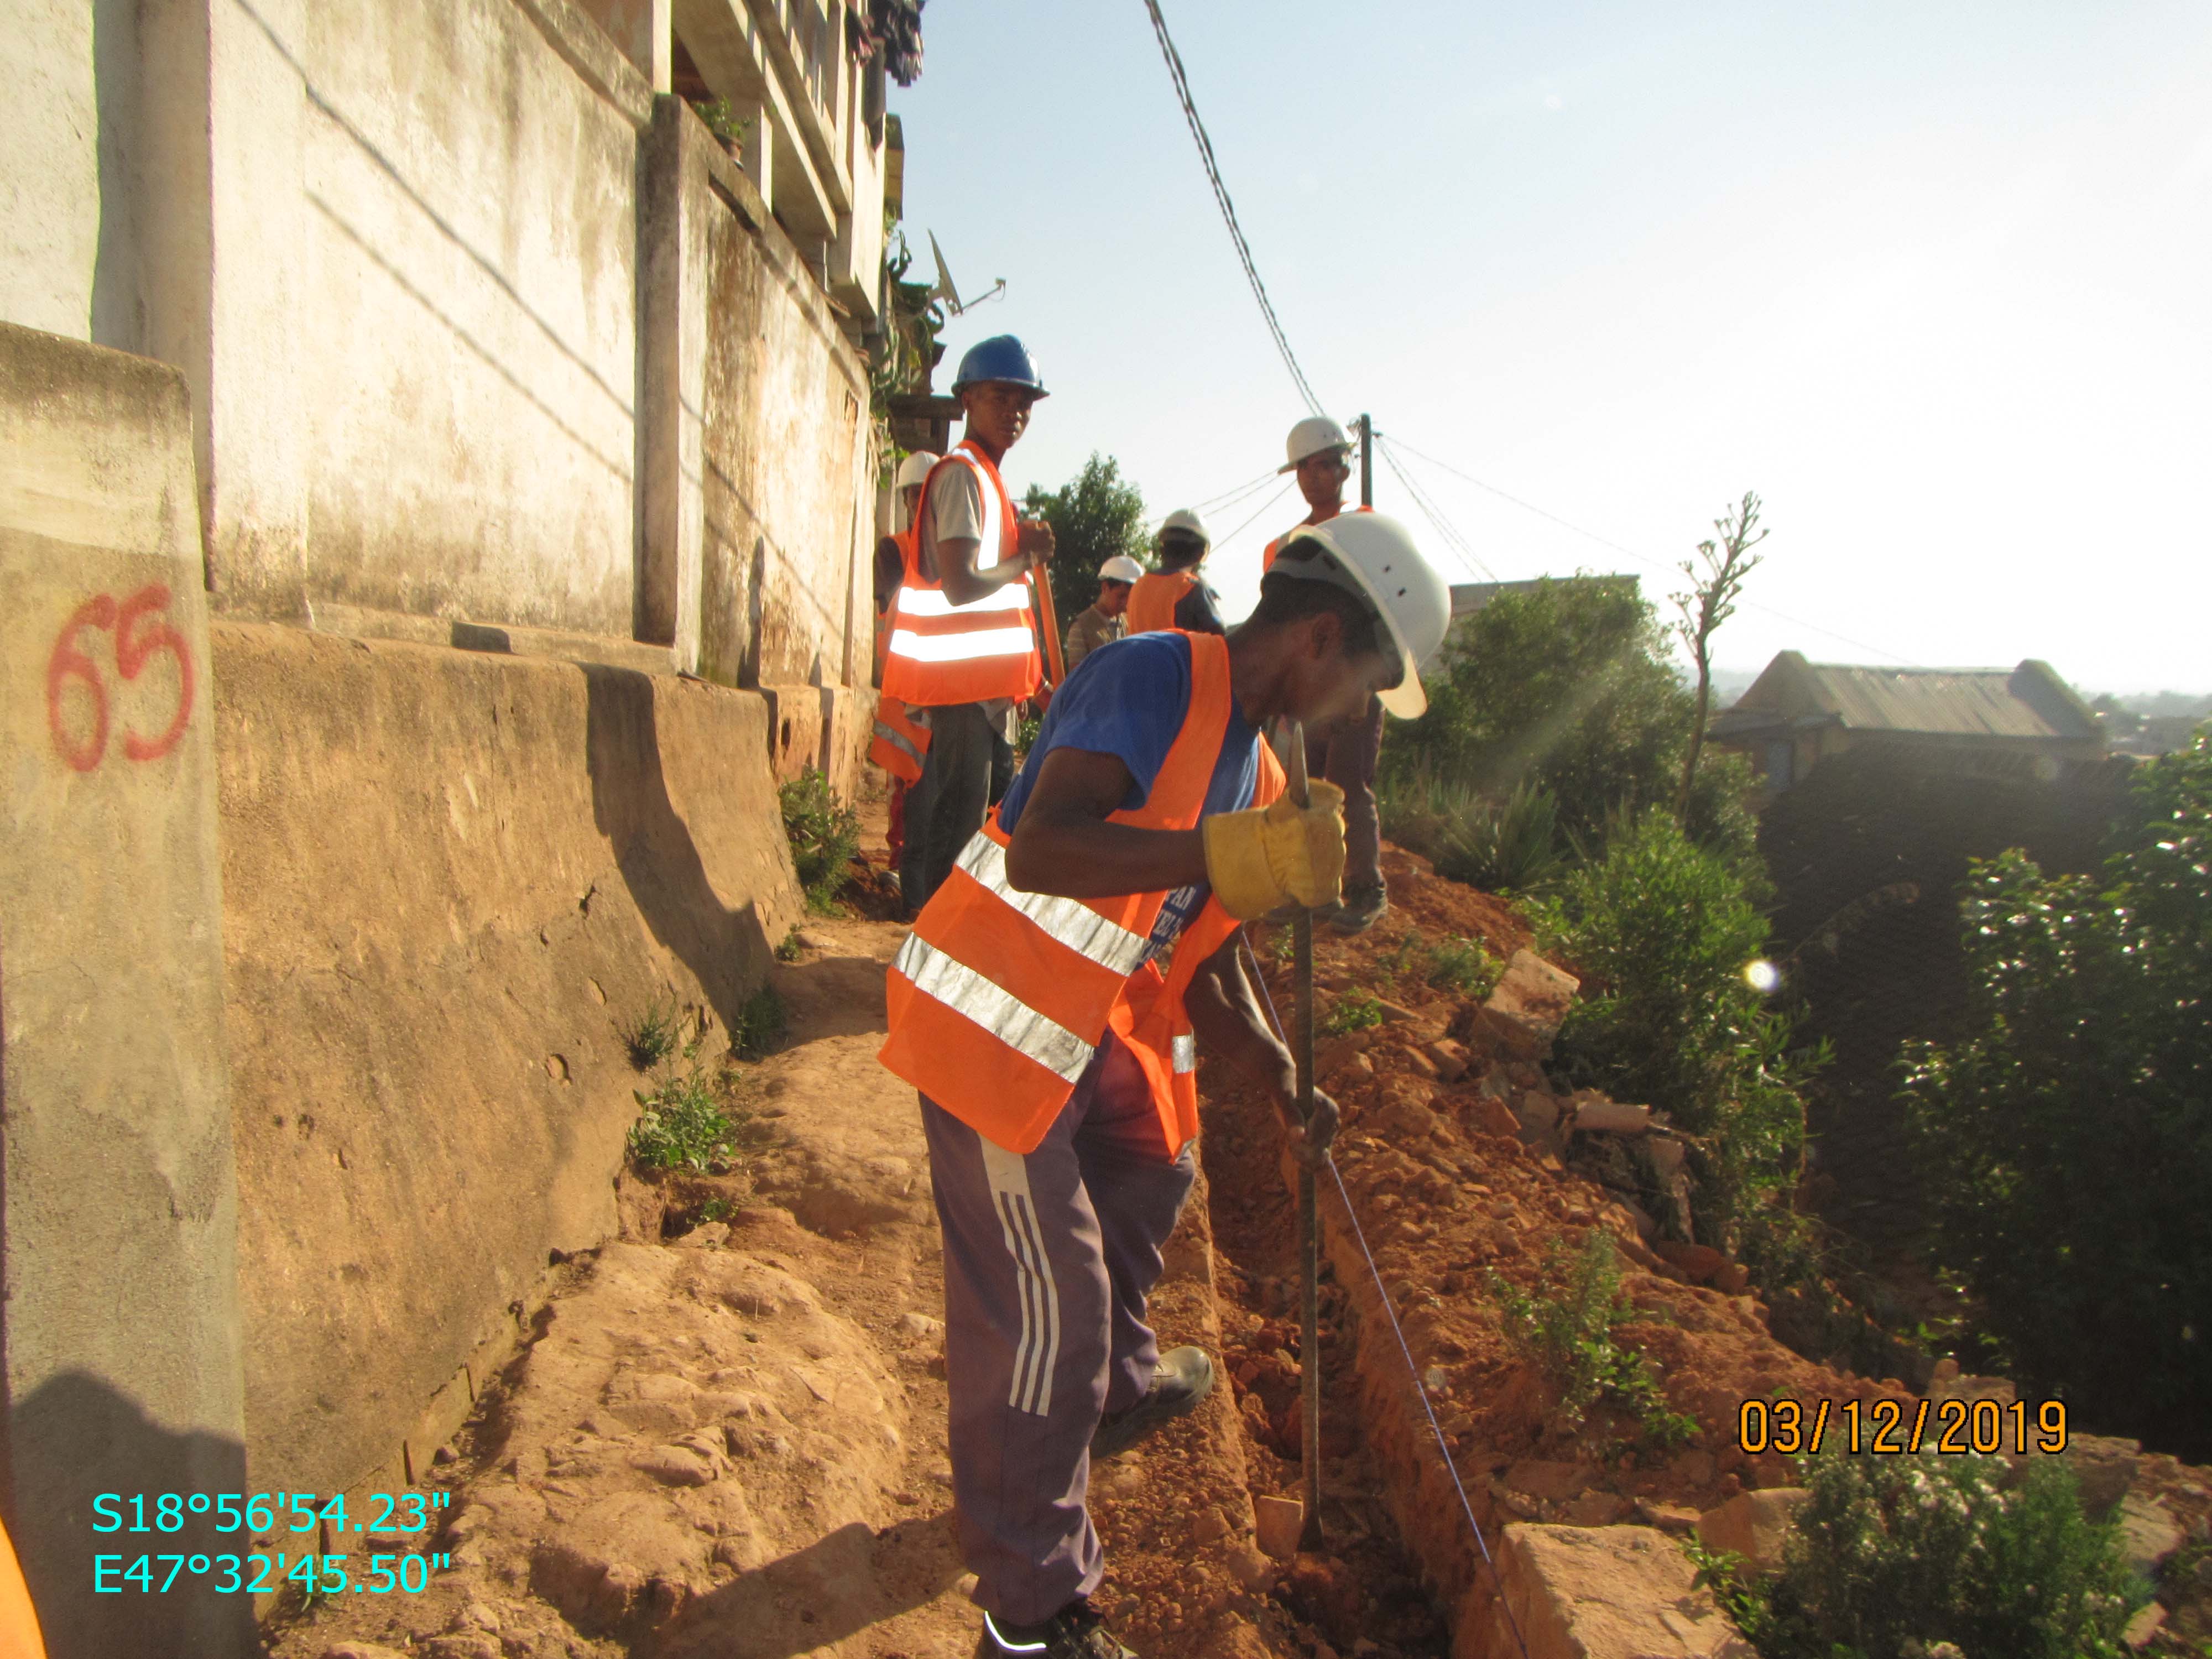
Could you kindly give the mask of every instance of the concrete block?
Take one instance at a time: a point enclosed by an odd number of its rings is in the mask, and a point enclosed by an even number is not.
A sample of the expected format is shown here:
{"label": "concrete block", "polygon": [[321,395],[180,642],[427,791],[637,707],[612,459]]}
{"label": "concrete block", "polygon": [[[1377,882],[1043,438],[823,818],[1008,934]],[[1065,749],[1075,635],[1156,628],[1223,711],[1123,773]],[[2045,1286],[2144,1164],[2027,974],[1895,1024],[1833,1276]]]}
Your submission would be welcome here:
{"label": "concrete block", "polygon": [[[189,409],[182,376],[151,362],[0,324],[0,764],[9,830],[0,840],[0,1099],[4,1099],[4,1344],[9,1522],[54,1656],[243,1655],[252,1648],[249,1609],[197,1578],[161,1596],[93,1595],[93,1557],[122,1547],[92,1532],[94,1494],[241,1490],[245,1472],[230,1089],[225,1042],[212,685]],[[210,1524],[191,1517],[161,1548],[220,1550]]]}
{"label": "concrete block", "polygon": [[[1505,1597],[1531,1659],[1756,1659],[1705,1589],[1694,1587],[1694,1570],[1675,1541],[1654,1528],[1634,1526],[1583,1527],[1516,1523],[1505,1528],[1502,1564]],[[1517,1651],[1502,1611],[1492,1605],[1488,1646],[1468,1650],[1500,1654]]]}

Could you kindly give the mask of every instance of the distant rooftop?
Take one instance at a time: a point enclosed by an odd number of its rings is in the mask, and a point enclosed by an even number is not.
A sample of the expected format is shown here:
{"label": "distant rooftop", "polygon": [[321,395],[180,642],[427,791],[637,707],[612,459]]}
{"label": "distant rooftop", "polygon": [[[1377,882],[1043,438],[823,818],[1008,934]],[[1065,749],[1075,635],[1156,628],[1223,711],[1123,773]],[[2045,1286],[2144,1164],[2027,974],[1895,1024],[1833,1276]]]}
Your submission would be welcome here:
{"label": "distant rooftop", "polygon": [[2047,664],[2027,659],[2013,667],[1930,669],[1811,663],[1794,650],[1779,653],[1737,702],[1713,720],[1712,736],[1747,735],[1784,721],[1802,725],[1810,718],[1854,730],[1983,738],[2096,740],[2101,732],[2094,713]]}

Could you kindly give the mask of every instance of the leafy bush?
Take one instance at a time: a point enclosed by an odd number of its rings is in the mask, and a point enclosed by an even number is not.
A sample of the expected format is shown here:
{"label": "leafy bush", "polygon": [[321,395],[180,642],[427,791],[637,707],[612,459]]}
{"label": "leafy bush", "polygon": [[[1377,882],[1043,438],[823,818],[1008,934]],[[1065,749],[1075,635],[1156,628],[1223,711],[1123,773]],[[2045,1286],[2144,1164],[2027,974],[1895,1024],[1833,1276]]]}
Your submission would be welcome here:
{"label": "leafy bush", "polygon": [[2064,1394],[2082,1419],[2113,1424],[2188,1456],[2212,1455],[2212,738],[2142,767],[2100,878],[2048,878],[2017,851],[1975,866],[1964,889],[1963,932],[1970,1000],[1955,1042],[1908,1044],[1904,1096],[1923,1168],[1944,1173],[1933,1188],[1937,1264],[1961,1278],[2024,1388]]}
{"label": "leafy bush", "polygon": [[781,998],[773,985],[763,983],[740,1007],[737,1024],[732,1034],[731,1049],[744,1060],[757,1060],[770,1053],[781,1043],[787,1030],[787,1016]]}
{"label": "leafy bush", "polygon": [[630,1026],[617,1030],[632,1065],[639,1071],[648,1071],[676,1052],[681,1042],[681,1016],[673,1003],[665,999],[656,999]]}
{"label": "leafy bush", "polygon": [[1620,1098],[1649,1103],[1694,1138],[1700,1231],[1709,1242],[1741,1255],[1764,1285],[1802,1276],[1808,1267],[1804,1226],[1787,1207],[1801,1165],[1805,1133],[1803,1091],[1824,1055],[1791,1051],[1791,1019],[1769,1005],[1744,975],[1767,945],[1767,927],[1729,857],[1692,842],[1669,817],[1654,811],[1616,827],[1601,858],[1572,870],[1549,901],[1534,905],[1547,935],[1584,975],[1586,997],[1568,1014],[1559,1039],[1562,1064],[1571,1073]]}
{"label": "leafy bush", "polygon": [[857,811],[837,799],[825,774],[811,766],[800,777],[779,787],[780,807],[796,872],[811,914],[836,915],[836,895],[845,882],[847,870],[860,846],[860,828]]}
{"label": "leafy bush", "polygon": [[2118,1553],[2115,1523],[2093,1524],[2083,1516],[2075,1478],[2057,1459],[2033,1459],[2015,1484],[2002,1457],[1943,1455],[1929,1449],[1908,1457],[1835,1450],[1800,1460],[1809,1496],[1799,1510],[1778,1574],[1765,1584],[1747,1583],[1729,1562],[1708,1557],[1699,1564],[1765,1659],[1887,1659],[1937,1651],[1947,1642],[1967,1659],[2117,1659],[2129,1650],[2119,1639],[2137,1595]]}
{"label": "leafy bush", "polygon": [[737,1127],[705,1084],[696,1074],[665,1081],[651,1092],[633,1091],[642,1113],[628,1133],[629,1156],[644,1168],[662,1170],[687,1167],[704,1174],[713,1164],[727,1161],[734,1152]]}
{"label": "leafy bush", "polygon": [[1425,981],[1433,988],[1455,991],[1472,996],[1486,996],[1502,975],[1504,964],[1481,939],[1449,937],[1428,951]]}
{"label": "leafy bush", "polygon": [[1377,810],[1385,831],[1394,841],[1428,858],[1440,875],[1489,892],[1502,892],[1535,888],[1547,881],[1560,869],[1557,800],[1548,791],[1522,784],[1496,801],[1473,789],[1419,774],[1381,785]]}
{"label": "leafy bush", "polygon": [[800,960],[804,949],[800,927],[795,921],[790,926],[783,939],[774,947],[773,954],[778,962],[791,963]]}
{"label": "leafy bush", "polygon": [[1316,1022],[1316,1030],[1321,1035],[1335,1036],[1378,1026],[1383,1022],[1383,1014],[1379,1000],[1370,991],[1356,988],[1346,991],[1337,1000],[1334,1007]]}
{"label": "leafy bush", "polygon": [[1699,1429],[1694,1418],[1671,1410],[1645,1358],[1614,1339],[1615,1328],[1642,1317],[1626,1297],[1613,1237],[1595,1228],[1571,1262],[1555,1240],[1543,1264],[1544,1287],[1531,1296],[1492,1270],[1488,1280],[1510,1339],[1537,1364],[1558,1394],[1560,1419],[1567,1426],[1580,1426],[1593,1407],[1604,1402],[1626,1409],[1640,1422],[1645,1440],[1662,1448],[1693,1438]]}

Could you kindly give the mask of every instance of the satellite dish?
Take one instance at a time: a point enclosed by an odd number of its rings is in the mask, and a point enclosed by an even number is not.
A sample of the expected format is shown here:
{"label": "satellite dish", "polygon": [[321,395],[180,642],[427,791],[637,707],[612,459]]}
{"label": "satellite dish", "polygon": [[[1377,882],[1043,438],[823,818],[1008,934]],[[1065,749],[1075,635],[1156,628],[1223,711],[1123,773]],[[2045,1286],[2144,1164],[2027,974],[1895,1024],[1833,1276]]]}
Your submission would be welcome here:
{"label": "satellite dish", "polygon": [[949,318],[957,318],[970,309],[1001,295],[1006,286],[1005,278],[999,278],[991,289],[972,301],[962,301],[934,233],[930,232],[929,240],[938,274],[938,281],[930,295],[945,302]]}

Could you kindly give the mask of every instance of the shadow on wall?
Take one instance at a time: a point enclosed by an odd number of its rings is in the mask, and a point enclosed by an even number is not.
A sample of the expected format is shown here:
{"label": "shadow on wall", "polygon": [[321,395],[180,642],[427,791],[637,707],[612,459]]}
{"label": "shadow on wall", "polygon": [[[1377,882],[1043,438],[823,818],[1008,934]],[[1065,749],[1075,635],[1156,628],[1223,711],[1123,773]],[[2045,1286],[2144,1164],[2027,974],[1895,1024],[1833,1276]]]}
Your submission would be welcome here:
{"label": "shadow on wall", "polygon": [[[243,1445],[232,1439],[204,1433],[173,1431],[150,1419],[135,1403],[90,1373],[68,1370],[48,1380],[11,1408],[7,1429],[14,1486],[10,1529],[52,1659],[165,1659],[178,1654],[241,1659],[257,1650],[250,1596],[219,1591],[217,1571],[195,1577],[180,1571],[166,1594],[146,1594],[119,1574],[140,1556],[247,1554],[254,1547],[242,1532],[216,1533],[215,1516],[183,1515],[176,1533],[155,1529],[159,1493],[241,1493],[247,1480]],[[121,1518],[123,1530],[95,1533],[94,1496],[118,1494],[106,1513]],[[146,1533],[132,1533],[131,1497],[145,1494]],[[95,1556],[109,1557],[100,1582],[122,1594],[94,1594]],[[167,1561],[151,1560],[156,1590],[170,1571]]]}
{"label": "shadow on wall", "polygon": [[653,677],[631,670],[586,663],[580,665],[587,683],[587,758],[596,828],[606,838],[634,902],[656,940],[684,963],[698,981],[725,1032],[737,1030],[741,1006],[765,974],[772,953],[754,902],[731,910],[714,890],[689,827],[671,800],[661,764]]}

